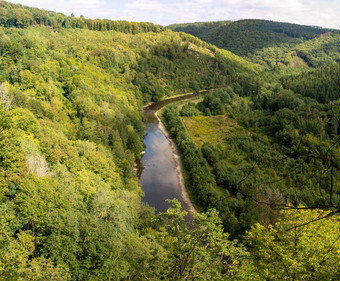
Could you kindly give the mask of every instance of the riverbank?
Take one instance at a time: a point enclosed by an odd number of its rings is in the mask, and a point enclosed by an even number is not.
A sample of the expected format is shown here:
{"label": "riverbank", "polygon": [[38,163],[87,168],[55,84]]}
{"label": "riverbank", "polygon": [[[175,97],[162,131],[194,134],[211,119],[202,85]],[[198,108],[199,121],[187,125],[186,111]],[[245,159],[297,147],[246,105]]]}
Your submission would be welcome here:
{"label": "riverbank", "polygon": [[183,174],[183,168],[180,156],[177,148],[176,145],[173,140],[172,140],[165,127],[158,115],[159,110],[155,112],[155,115],[158,121],[158,126],[159,128],[168,140],[169,141],[172,152],[173,158],[175,162],[177,175],[181,193],[182,200],[188,205],[190,213],[191,212],[197,212],[197,211],[193,205],[185,188],[185,186]]}
{"label": "riverbank", "polygon": [[183,94],[174,95],[174,96],[165,97],[159,101],[153,102],[151,102],[144,106],[143,107],[144,110],[149,108],[150,107],[155,104],[160,104],[160,107],[157,109],[160,109],[164,106],[171,102],[174,102],[179,101],[183,99],[190,98],[193,96],[194,96],[207,93],[211,91],[212,90],[200,90],[202,91],[195,92],[191,92]]}
{"label": "riverbank", "polygon": [[[183,102],[194,99],[200,95],[196,93],[189,93],[156,102],[152,102],[144,107],[145,123],[146,126],[145,135],[143,142],[145,147],[144,152],[138,166],[138,174],[140,184],[145,195],[142,200],[156,209],[156,212],[165,212],[170,206],[165,199],[177,198],[182,204],[183,210],[187,211],[189,214],[197,211],[189,196],[190,192],[186,190],[185,186],[188,185],[185,178],[185,172],[182,166],[181,158],[175,143],[169,135],[158,115],[163,108],[170,104]],[[200,91],[201,94],[209,91]]]}

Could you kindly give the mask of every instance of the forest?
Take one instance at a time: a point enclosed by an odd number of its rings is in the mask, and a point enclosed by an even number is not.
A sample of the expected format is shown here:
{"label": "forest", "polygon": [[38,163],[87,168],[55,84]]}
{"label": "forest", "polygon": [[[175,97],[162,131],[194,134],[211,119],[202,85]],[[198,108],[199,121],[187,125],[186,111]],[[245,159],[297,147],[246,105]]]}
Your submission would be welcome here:
{"label": "forest", "polygon": [[[278,57],[274,57],[272,65],[256,52],[256,60],[220,48],[217,43],[199,40],[199,25],[194,36],[149,23],[85,19],[0,1],[0,280],[279,280],[338,280],[340,276],[340,225],[339,216],[340,194],[339,53],[337,31],[323,38],[316,36],[326,31],[291,24],[280,29],[280,23],[270,23],[289,39],[279,41],[290,46],[292,40],[303,38],[294,53],[308,63],[295,67],[288,63],[284,67],[277,67]],[[144,124],[143,105],[172,96],[202,90],[210,90],[196,103],[174,104],[165,108],[161,117],[180,152],[188,193],[197,210],[190,225],[185,222],[185,213],[176,199],[168,198],[171,206],[166,212],[156,214],[155,210],[141,201],[143,195],[134,167],[143,150]],[[213,30],[220,24],[204,25],[205,32]],[[223,27],[234,23],[224,22]]]}
{"label": "forest", "polygon": [[228,50],[254,63],[262,65],[276,71],[294,68],[299,68],[308,66],[313,67],[318,67],[325,66],[333,62],[339,62],[340,34],[339,30],[293,24],[261,20],[241,20],[236,22],[227,21],[200,23],[168,25],[168,28],[178,32],[185,32],[193,35],[220,48]]}
{"label": "forest", "polygon": [[164,30],[162,26],[149,23],[136,23],[124,21],[115,21],[104,19],[99,19],[93,20],[84,18],[83,16],[75,17],[74,15],[66,16],[62,14],[29,7],[18,4],[14,4],[4,1],[0,1],[0,24],[5,27],[10,28],[8,27],[25,28],[31,26],[47,26],[55,29],[66,28],[76,28],[103,31],[113,30],[125,33],[131,33],[133,34],[147,32],[160,32]]}
{"label": "forest", "polygon": [[[339,114],[338,110],[339,102],[334,101],[322,104],[304,97],[276,85],[276,90],[261,89],[261,94],[250,97],[240,97],[230,88],[216,90],[206,95],[199,104],[187,103],[180,110],[175,106],[167,108],[163,114],[164,121],[183,156],[183,165],[187,172],[187,186],[192,192],[199,205],[205,210],[213,207],[218,210],[225,228],[235,238],[251,228],[255,222],[260,221],[265,224],[272,224],[277,217],[277,210],[272,210],[273,205],[279,209],[288,202],[297,207],[301,204],[313,208],[320,206],[330,208],[339,206],[338,177],[339,150],[335,148],[328,150],[333,143],[337,144],[339,131],[338,118]],[[225,131],[220,133],[218,140],[213,138],[222,126]],[[215,124],[216,129],[204,135],[204,130],[208,131]],[[218,128],[213,120],[220,120]],[[204,140],[200,142],[200,133]],[[299,81],[312,81],[303,80],[299,76]]]}

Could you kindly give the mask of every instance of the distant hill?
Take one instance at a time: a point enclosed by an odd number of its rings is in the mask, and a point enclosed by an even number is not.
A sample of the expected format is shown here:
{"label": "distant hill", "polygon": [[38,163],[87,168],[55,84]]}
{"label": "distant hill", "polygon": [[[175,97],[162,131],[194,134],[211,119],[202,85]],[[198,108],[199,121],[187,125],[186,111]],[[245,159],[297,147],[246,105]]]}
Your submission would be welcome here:
{"label": "distant hill", "polygon": [[256,50],[272,46],[277,46],[284,43],[296,44],[313,38],[332,30],[294,24],[277,22],[264,20],[239,20],[241,21],[230,22],[226,21],[188,24],[177,24],[168,26],[171,30],[185,32],[193,35],[203,40],[242,56],[255,53]]}
{"label": "distant hill", "polygon": [[232,21],[218,21],[214,22],[201,22],[191,23],[177,24],[173,24],[166,27],[169,28],[175,31],[182,31],[190,34],[197,37],[201,38],[201,36],[207,36],[212,33],[216,31],[218,29],[222,27],[224,27],[232,23]]}
{"label": "distant hill", "polygon": [[168,26],[168,28],[178,32],[185,32],[193,35],[207,42],[249,59],[253,62],[267,65],[271,68],[275,68],[283,66],[296,67],[306,66],[317,67],[326,65],[331,62],[336,62],[340,59],[338,50],[340,49],[340,30],[325,29],[320,27],[277,22],[264,20],[241,20],[233,22],[226,21],[199,23],[177,24]]}
{"label": "distant hill", "polygon": [[298,55],[306,61],[310,66],[315,67],[319,67],[324,66],[333,62],[340,62],[340,32],[336,31],[335,32],[327,33],[321,35],[311,40],[306,41],[294,47]]}
{"label": "distant hill", "polygon": [[312,98],[316,100],[320,103],[328,103],[336,100],[340,98],[340,63],[335,64],[331,64],[328,66],[308,71],[295,75],[291,75],[286,77],[282,77],[281,81],[284,88],[293,90],[296,93]]}

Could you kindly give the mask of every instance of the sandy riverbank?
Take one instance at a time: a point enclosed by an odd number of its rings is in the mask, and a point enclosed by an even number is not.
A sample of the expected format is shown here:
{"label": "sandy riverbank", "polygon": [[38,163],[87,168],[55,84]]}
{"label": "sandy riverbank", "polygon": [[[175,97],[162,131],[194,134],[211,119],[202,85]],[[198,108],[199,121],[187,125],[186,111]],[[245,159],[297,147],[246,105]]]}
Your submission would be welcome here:
{"label": "sandy riverbank", "polygon": [[183,175],[183,169],[182,164],[178,150],[174,142],[171,138],[162,122],[158,116],[158,110],[157,112],[156,110],[155,115],[158,121],[158,127],[169,141],[172,152],[173,158],[175,162],[178,180],[180,187],[182,200],[188,205],[190,213],[191,212],[197,212],[191,201],[187,192],[186,192]]}

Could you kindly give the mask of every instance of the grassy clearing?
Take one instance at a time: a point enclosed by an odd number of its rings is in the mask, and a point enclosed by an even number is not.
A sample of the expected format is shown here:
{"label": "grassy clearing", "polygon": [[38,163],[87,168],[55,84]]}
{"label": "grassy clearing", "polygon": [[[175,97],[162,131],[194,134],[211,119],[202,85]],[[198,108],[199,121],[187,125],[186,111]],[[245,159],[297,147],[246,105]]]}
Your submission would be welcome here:
{"label": "grassy clearing", "polygon": [[170,94],[166,95],[160,99],[162,100],[160,101],[168,99],[172,98],[170,99],[174,98],[188,95],[192,94],[194,92],[187,92],[185,93],[181,93],[172,95]]}
{"label": "grassy clearing", "polygon": [[296,68],[307,68],[308,66],[308,65],[301,57],[297,56],[293,56],[292,60],[291,61],[291,67]]}
{"label": "grassy clearing", "polygon": [[188,100],[185,100],[177,102],[172,105],[175,105],[180,111],[184,105],[189,103],[193,103],[196,104],[202,101],[203,100],[203,96],[199,96],[192,98]]}
{"label": "grassy clearing", "polygon": [[[194,103],[198,103],[202,101],[203,100],[203,96],[196,96],[198,97],[194,97],[187,100],[184,100],[171,103],[171,105],[177,106],[179,110],[186,104],[190,102]],[[162,120],[162,117],[161,116],[163,111],[165,110],[166,106],[165,106],[161,108],[158,113],[158,115]]]}
{"label": "grassy clearing", "polygon": [[187,129],[190,136],[197,147],[201,147],[204,142],[209,142],[215,145],[219,144],[226,145],[225,139],[228,133],[237,129],[241,128],[235,121],[227,117],[226,115],[222,116],[205,116],[187,117],[183,117],[182,119]]}

